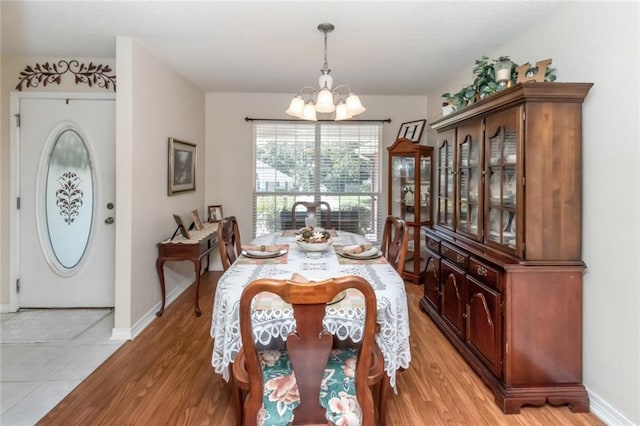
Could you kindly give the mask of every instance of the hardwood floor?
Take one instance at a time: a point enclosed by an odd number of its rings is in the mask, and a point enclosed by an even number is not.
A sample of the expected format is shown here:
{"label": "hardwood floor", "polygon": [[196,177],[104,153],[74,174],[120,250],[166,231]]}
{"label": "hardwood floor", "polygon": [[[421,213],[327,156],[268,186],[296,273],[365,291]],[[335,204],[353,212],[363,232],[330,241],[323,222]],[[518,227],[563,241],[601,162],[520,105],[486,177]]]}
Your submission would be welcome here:
{"label": "hardwood floor", "polygon": [[[228,386],[211,366],[212,342],[209,332],[215,284],[221,272],[210,272],[202,276],[200,301],[202,316],[198,318],[193,315],[194,290],[193,286],[166,309],[163,316],[152,323],[140,336],[124,345],[41,420],[39,425],[172,425],[176,424],[230,426],[236,424]],[[407,283],[408,301],[410,310],[412,362],[409,369],[398,374],[398,395],[392,395],[388,403],[387,424],[395,425],[604,425],[594,414],[574,414],[566,407],[525,407],[518,415],[505,415],[498,409],[489,390],[467,365],[417,305],[423,287]]]}

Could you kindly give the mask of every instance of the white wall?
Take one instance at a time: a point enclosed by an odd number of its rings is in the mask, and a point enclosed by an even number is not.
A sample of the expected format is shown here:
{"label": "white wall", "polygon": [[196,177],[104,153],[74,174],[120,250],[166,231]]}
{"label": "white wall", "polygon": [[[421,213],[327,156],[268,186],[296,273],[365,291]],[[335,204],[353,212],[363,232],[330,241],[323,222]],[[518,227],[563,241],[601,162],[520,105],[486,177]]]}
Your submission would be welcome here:
{"label": "white wall", "polygon": [[[639,149],[639,34],[639,7],[637,2],[618,3],[608,2],[574,2],[527,33],[515,38],[496,52],[482,52],[493,58],[506,54],[519,64],[551,58],[559,81],[590,82],[595,83],[583,106],[583,258],[588,268],[584,277],[583,316],[583,380],[591,396],[592,410],[611,424],[624,424],[625,420],[640,425],[640,176],[638,171]],[[448,85],[431,94],[429,101],[432,121],[440,116],[436,111],[442,93],[454,90],[473,80],[471,70],[474,58],[470,58],[465,80],[460,75]]]}
{"label": "white wall", "polygon": [[[206,99],[206,134],[207,140],[206,179],[207,185],[205,198],[208,204],[222,204],[224,216],[234,215],[238,218],[242,240],[248,242],[252,236],[252,196],[254,181],[253,176],[253,122],[246,122],[244,117],[259,118],[284,119],[291,118],[284,113],[287,108],[293,94],[208,93]],[[422,96],[359,96],[367,111],[357,118],[364,120],[391,118],[392,122],[383,124],[383,147],[391,145],[395,139],[401,123],[426,118],[426,98]],[[383,148],[382,177],[387,175],[386,149]],[[386,179],[383,180],[383,211],[386,211]]]}
{"label": "white wall", "polygon": [[[117,44],[118,77],[120,84],[117,103],[117,213],[116,219],[121,228],[116,235],[116,329],[141,328],[154,318],[161,296],[155,265],[158,252],[155,244],[170,237],[176,227],[172,214],[180,214],[187,222],[191,210],[198,208],[203,216],[205,187],[204,176],[206,149],[204,120],[205,96],[203,92],[149,52],[137,42],[127,37],[118,37]],[[183,193],[169,197],[167,193],[168,167],[168,137],[177,138],[197,145],[196,191]],[[192,282],[195,276],[192,262],[166,262],[165,267],[167,293]],[[127,309],[131,311],[127,319]]]}

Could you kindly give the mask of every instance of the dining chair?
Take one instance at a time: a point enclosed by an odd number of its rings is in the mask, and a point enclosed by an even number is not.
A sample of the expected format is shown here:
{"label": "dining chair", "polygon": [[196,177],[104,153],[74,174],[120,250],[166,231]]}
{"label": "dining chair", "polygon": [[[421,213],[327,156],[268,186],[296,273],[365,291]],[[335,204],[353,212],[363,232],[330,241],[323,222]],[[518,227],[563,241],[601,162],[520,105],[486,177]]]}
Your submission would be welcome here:
{"label": "dining chair", "polygon": [[[304,206],[306,210],[307,216],[314,215],[317,219],[317,225],[328,229],[332,227],[331,220],[331,208],[329,203],[325,201],[313,202],[298,201],[293,203],[291,214],[291,218],[293,229],[297,229],[296,216],[296,211],[299,206]],[[326,217],[322,217],[322,212],[326,210]],[[326,209],[322,209],[323,206]]]}
{"label": "dining chair", "polygon": [[241,254],[241,242],[238,223],[235,216],[230,216],[225,218],[218,224],[217,236],[219,253],[223,268],[226,271],[229,267]]}
{"label": "dining chair", "polygon": [[[249,426],[266,424],[270,425],[303,424],[351,424],[374,425],[376,405],[378,409],[379,424],[384,424],[382,397],[386,397],[383,387],[386,378],[383,356],[375,340],[376,328],[376,295],[371,285],[362,277],[349,275],[317,282],[300,283],[289,280],[258,279],[245,286],[240,299],[240,327],[242,347],[232,366],[232,378],[238,425]],[[286,338],[284,347],[280,350],[257,348],[254,342],[252,323],[252,301],[261,292],[273,292],[292,306],[296,327]],[[353,288],[362,294],[365,308],[365,319],[361,342],[356,346],[333,348],[334,337],[322,328],[326,307],[339,293]],[[377,401],[374,405],[373,387],[380,385]]]}
{"label": "dining chair", "polygon": [[407,254],[409,237],[408,230],[405,221],[397,217],[389,215],[385,220],[383,230],[382,241],[380,249],[383,255],[399,274],[402,274]]}

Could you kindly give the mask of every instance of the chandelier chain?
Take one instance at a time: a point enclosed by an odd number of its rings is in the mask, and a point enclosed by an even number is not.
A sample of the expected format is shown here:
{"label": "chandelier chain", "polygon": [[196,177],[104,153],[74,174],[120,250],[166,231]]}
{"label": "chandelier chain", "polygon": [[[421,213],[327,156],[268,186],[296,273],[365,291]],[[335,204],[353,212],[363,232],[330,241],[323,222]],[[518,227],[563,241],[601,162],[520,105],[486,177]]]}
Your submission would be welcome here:
{"label": "chandelier chain", "polygon": [[323,70],[328,70],[327,48],[327,33],[328,32],[324,31],[324,61]]}

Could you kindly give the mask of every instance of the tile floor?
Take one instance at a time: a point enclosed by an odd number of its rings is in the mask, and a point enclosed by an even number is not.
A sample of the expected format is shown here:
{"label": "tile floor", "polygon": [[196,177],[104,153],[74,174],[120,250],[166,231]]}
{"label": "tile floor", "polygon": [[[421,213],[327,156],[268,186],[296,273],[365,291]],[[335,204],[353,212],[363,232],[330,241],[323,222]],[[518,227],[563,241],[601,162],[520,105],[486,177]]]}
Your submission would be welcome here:
{"label": "tile floor", "polygon": [[[113,324],[113,312],[69,343],[57,344],[48,343],[32,344],[0,344],[0,426],[29,426],[35,424],[59,402],[122,345],[125,341],[110,341]],[[20,313],[0,314],[0,321],[5,321]]]}

